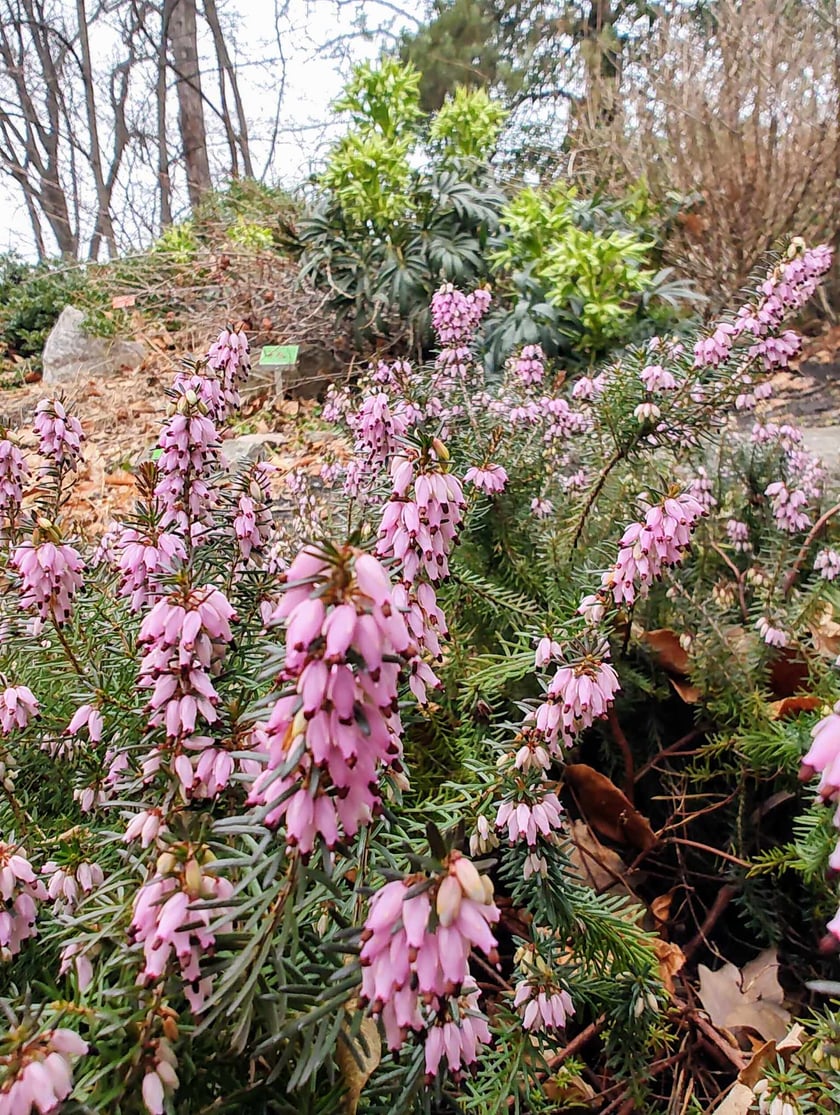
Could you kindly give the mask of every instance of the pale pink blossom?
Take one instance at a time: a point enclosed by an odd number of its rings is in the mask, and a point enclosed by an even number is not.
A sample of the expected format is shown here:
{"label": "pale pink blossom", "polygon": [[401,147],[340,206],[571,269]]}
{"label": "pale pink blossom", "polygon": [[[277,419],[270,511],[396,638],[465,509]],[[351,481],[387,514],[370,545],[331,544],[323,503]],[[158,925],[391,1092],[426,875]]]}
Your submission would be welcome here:
{"label": "pale pink blossom", "polygon": [[29,687],[22,685],[6,688],[0,695],[0,729],[5,736],[15,729],[24,729],[32,718],[39,714],[39,704]]}

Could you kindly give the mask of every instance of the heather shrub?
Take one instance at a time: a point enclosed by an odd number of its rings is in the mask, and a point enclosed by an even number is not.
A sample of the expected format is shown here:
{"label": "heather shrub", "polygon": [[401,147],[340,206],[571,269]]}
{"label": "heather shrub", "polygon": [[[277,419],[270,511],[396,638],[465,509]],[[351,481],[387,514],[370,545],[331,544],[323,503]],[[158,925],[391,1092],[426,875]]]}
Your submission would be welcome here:
{"label": "heather shrub", "polygon": [[[247,338],[229,329],[175,380],[155,459],[137,469],[137,512],[93,546],[75,537],[65,509],[84,446],[84,428],[61,400],[45,400],[36,414],[37,456],[24,454],[13,430],[0,441],[0,509],[3,515],[0,867],[3,1003],[10,1029],[0,1041],[0,1104],[14,1114],[43,1110],[131,1112],[550,1111],[564,1093],[580,1099],[581,1056],[605,1075],[612,1099],[664,1113],[676,1072],[691,1072],[699,1103],[713,1101],[721,1083],[690,1060],[697,1013],[662,965],[663,948],[646,906],[673,881],[703,907],[725,884],[753,943],[787,933],[795,972],[824,974],[815,945],[840,938],[826,867],[836,838],[831,811],[818,801],[838,795],[834,611],[840,559],[827,478],[794,429],[760,419],[770,371],[786,364],[800,342],[786,324],[814,292],[831,253],[795,242],[737,309],[691,339],[654,338],[564,389],[537,346],[512,353],[501,385],[487,389],[476,334],[492,294],[441,287],[430,303],[438,354],[433,364],[376,363],[354,395],[331,394],[323,417],[343,427],[354,451],[348,466],[325,458],[317,491],[301,473],[284,479],[283,501],[296,505],[293,521],[274,516],[279,479],[265,463],[229,468],[220,438],[249,367]],[[573,838],[586,820],[621,851],[612,862],[651,869],[631,893],[592,881]],[[827,1012],[812,1024],[792,1071],[819,1100],[831,1095],[836,1020]],[[769,698],[778,664],[795,665],[799,701],[781,713]],[[790,807],[781,841],[764,820],[782,799]],[[756,412],[756,423],[740,440],[726,427],[733,414]],[[790,1086],[781,1069],[767,1077],[770,1096]],[[796,878],[796,889],[768,886],[781,869]]]}

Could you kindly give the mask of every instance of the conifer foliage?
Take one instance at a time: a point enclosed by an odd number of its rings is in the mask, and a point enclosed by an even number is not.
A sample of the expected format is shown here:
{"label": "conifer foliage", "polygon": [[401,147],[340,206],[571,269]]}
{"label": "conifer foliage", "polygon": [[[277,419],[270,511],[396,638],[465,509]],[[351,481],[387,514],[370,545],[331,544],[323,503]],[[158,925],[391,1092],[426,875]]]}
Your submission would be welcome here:
{"label": "conifer foliage", "polygon": [[[817,706],[839,695],[820,650],[820,616],[832,605],[836,564],[825,474],[794,429],[758,419],[744,446],[719,434],[732,415],[760,407],[772,371],[785,365],[800,343],[786,323],[814,292],[831,254],[795,241],[742,306],[687,343],[660,337],[568,386],[536,345],[512,354],[501,385],[485,387],[480,333],[492,293],[442,286],[429,307],[439,352],[430,367],[377,363],[352,393],[333,392],[324,409],[356,449],[346,468],[325,461],[323,507],[303,495],[292,533],[275,518],[269,466],[229,467],[221,437],[250,366],[247,337],[230,329],[174,382],[155,458],[139,468],[137,513],[92,547],[75,537],[64,508],[84,450],[83,424],[59,398],[38,408],[38,456],[23,453],[13,430],[0,441],[2,548],[0,743],[0,958],[7,1031],[0,1039],[0,1112],[99,1111],[117,1112],[338,1111],[350,1093],[360,1112],[548,1110],[570,1039],[591,1027],[614,1092],[658,1111],[643,1063],[681,1067],[668,1051],[684,1023],[638,901],[592,886],[574,855],[573,822],[588,814],[582,774],[633,784],[633,766],[666,746],[654,732],[627,742],[615,725],[629,713],[653,723],[666,704],[660,670],[639,648],[654,629],[677,631],[687,674],[700,691],[705,746],[692,754],[697,786],[738,768],[740,802],[727,797],[717,816],[733,833],[715,870],[751,859],[757,877],[776,868],[743,819],[780,785],[795,787],[810,714],[816,725],[802,775],[820,774],[819,797],[838,797],[838,713],[821,718]],[[805,661],[816,700],[800,719],[774,721],[765,697],[766,676],[783,649]],[[668,864],[671,835],[690,822],[652,827],[627,801],[609,839]],[[840,939],[824,878],[828,848],[811,873],[807,918]]]}

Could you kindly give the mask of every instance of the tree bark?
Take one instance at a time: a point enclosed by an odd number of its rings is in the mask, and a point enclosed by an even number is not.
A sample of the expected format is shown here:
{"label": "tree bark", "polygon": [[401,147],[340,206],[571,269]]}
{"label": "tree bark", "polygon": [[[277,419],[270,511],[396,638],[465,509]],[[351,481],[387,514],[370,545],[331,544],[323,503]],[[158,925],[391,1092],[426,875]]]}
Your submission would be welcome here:
{"label": "tree bark", "polygon": [[194,211],[211,187],[200,70],[198,58],[196,0],[166,0],[164,9],[167,38],[171,47],[179,110],[179,122],[190,203]]}
{"label": "tree bark", "polygon": [[[253,166],[250,151],[246,117],[235,70],[228,50],[224,33],[221,25],[215,0],[204,0],[204,12],[213,36],[219,67],[219,79],[224,117],[224,122],[231,146],[232,168],[235,174],[237,164],[236,151],[231,142],[234,138],[242,157],[243,167],[245,175],[250,178],[254,177]],[[225,90],[225,77],[230,83],[236,111],[238,131],[234,129],[227,106]]]}
{"label": "tree bark", "polygon": [[97,217],[88,255],[93,261],[98,257],[100,243],[104,239],[107,245],[109,256],[113,258],[116,254],[116,244],[111,214],[111,195],[104,179],[92,69],[85,0],[76,0],[80,53],[80,63],[84,92],[85,108],[89,132],[90,152],[90,161],[97,198]]}
{"label": "tree bark", "polygon": [[160,207],[160,225],[162,230],[172,224],[170,161],[167,133],[167,118],[166,109],[167,87],[166,79],[167,67],[167,12],[165,6],[161,10],[161,32],[157,58],[157,78],[156,87],[158,176]]}

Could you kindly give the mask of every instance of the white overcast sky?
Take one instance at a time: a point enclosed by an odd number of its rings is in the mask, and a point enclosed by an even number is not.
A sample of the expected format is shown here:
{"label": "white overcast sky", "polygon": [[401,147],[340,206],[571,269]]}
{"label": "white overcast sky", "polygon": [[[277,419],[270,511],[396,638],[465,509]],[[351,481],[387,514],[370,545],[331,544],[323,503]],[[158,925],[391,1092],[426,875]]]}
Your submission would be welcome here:
{"label": "white overcast sky", "polygon": [[[255,169],[263,170],[273,127],[276,102],[275,90],[282,84],[283,94],[280,116],[280,138],[265,180],[293,187],[316,168],[328,142],[344,127],[331,113],[330,104],[338,96],[353,60],[375,57],[386,42],[402,28],[413,26],[426,9],[423,0],[296,0],[223,0],[218,7],[236,19],[233,48],[251,131]],[[8,180],[0,176],[0,251],[14,249],[29,258],[33,253],[28,219],[22,200]],[[376,33],[370,40],[357,32],[359,17]],[[111,45],[104,41],[99,47],[106,52]],[[169,109],[174,127],[174,105]]]}

